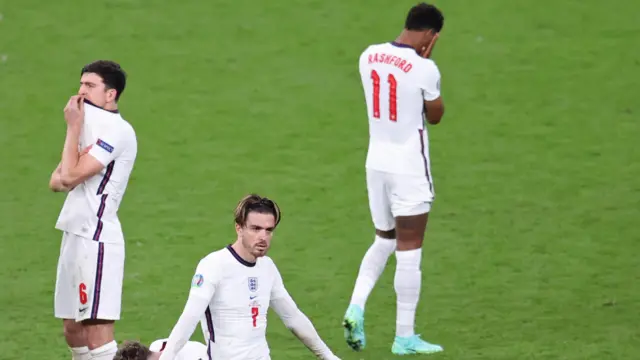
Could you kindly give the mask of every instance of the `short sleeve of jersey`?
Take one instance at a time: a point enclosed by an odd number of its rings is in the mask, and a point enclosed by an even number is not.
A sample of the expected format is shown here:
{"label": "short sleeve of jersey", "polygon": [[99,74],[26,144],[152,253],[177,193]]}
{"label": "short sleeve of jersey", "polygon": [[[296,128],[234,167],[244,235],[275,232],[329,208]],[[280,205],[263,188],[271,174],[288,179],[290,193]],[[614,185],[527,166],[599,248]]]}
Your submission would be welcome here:
{"label": "short sleeve of jersey", "polygon": [[191,283],[190,296],[197,296],[204,299],[209,300],[213,297],[216,288],[222,276],[219,262],[216,262],[214,258],[207,257],[201,260],[197,267]]}
{"label": "short sleeve of jersey", "polygon": [[98,134],[97,139],[88,153],[99,161],[105,166],[106,166],[121,154],[126,144],[126,142],[122,134],[116,129],[111,129]]}
{"label": "short sleeve of jersey", "polygon": [[441,75],[437,66],[433,61],[428,60],[425,63],[420,85],[423,93],[424,100],[428,101],[432,101],[440,97],[440,87]]}
{"label": "short sleeve of jersey", "polygon": [[163,350],[166,343],[168,339],[159,339],[150,344],[149,349],[150,350],[155,352],[159,352]]}

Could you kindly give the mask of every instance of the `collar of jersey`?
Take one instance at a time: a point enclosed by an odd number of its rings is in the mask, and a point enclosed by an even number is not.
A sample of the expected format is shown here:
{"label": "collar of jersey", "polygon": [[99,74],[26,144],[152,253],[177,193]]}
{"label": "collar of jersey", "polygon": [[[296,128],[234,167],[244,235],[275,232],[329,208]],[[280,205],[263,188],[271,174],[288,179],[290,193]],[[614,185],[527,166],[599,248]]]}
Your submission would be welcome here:
{"label": "collar of jersey", "polygon": [[257,264],[255,263],[249,262],[241,258],[237,252],[233,249],[231,245],[228,245],[227,248],[237,261],[243,265],[249,267],[253,267]]}
{"label": "collar of jersey", "polygon": [[413,47],[407,44],[405,44],[399,43],[395,41],[391,41],[390,44],[393,46],[403,48],[411,49],[415,51],[418,53]]}
{"label": "collar of jersey", "polygon": [[103,108],[99,106],[98,106],[87,99],[84,99],[84,101],[85,103],[93,106],[99,109],[112,113],[118,114],[119,112],[119,110],[108,110]]}

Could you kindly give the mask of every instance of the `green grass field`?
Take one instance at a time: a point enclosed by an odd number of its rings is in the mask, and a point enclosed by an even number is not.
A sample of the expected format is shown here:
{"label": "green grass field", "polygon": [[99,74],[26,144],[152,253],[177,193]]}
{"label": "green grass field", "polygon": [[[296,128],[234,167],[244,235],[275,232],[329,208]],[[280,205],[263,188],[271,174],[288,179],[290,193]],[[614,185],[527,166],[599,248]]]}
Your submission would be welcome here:
{"label": "green grass field", "polygon": [[[70,359],[59,321],[53,317],[53,291],[61,234],[53,227],[65,196],[48,191],[48,179],[60,156],[65,130],[62,108],[77,89],[81,66],[95,59],[108,58],[121,62],[130,75],[120,106],[123,114],[136,128],[139,145],[138,160],[120,214],[128,243],[122,320],[117,324],[117,340],[138,339],[148,342],[168,335],[182,309],[197,260],[234,240],[232,212],[238,199],[252,191],[277,199],[285,214],[270,253],[279,266],[291,294],[341,359],[393,359],[390,350],[395,328],[394,259],[390,262],[367,306],[368,348],[355,354],[343,343],[341,323],[362,256],[373,238],[364,182],[367,121],[357,67],[358,54],[370,43],[394,40],[413,1],[352,0],[270,1],[77,1],[0,0],[0,128],[2,201],[0,207],[0,359]],[[425,243],[422,296],[417,317],[417,332],[446,349],[433,359],[640,359],[640,232],[637,227],[640,211],[640,124],[637,95],[640,84],[639,3],[627,0],[455,1],[438,1],[447,21],[433,56],[441,68],[447,113],[439,126],[430,128],[432,163],[437,195]],[[267,334],[274,359],[311,359],[311,355],[273,313]]]}

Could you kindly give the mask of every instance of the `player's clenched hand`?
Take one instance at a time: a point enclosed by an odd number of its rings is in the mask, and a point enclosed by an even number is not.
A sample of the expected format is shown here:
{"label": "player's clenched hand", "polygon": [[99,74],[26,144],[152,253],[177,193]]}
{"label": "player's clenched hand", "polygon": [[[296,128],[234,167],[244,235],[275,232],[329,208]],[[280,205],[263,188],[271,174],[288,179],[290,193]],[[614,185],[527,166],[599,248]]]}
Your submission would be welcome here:
{"label": "player's clenched hand", "polygon": [[436,42],[437,42],[439,36],[440,35],[436,33],[433,37],[432,40],[427,47],[423,47],[421,54],[422,57],[426,58],[430,58],[431,56],[431,54]]}
{"label": "player's clenched hand", "polygon": [[65,120],[69,127],[79,127],[83,124],[84,118],[84,97],[77,95],[73,95],[70,99],[64,109],[64,114]]}

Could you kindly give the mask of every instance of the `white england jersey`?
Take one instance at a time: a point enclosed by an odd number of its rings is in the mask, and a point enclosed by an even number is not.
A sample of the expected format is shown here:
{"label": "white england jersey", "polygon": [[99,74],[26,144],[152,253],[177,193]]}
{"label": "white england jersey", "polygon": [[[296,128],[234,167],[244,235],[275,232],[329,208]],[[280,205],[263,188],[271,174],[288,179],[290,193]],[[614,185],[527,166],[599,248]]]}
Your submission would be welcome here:
{"label": "white england jersey", "polygon": [[119,112],[104,110],[85,100],[84,110],[85,114],[84,124],[79,141],[79,151],[93,144],[89,153],[105,166],[100,173],[88,179],[69,192],[56,224],[56,228],[79,236],[103,242],[118,243],[124,242],[121,226],[117,213],[128,183],[137,154],[137,141],[135,132],[131,125],[120,116]]}
{"label": "white england jersey", "polygon": [[[207,346],[199,342],[192,341],[188,341],[175,358],[175,360],[208,360],[209,358],[207,351]],[[162,352],[167,343],[168,339],[160,339],[153,342],[149,347],[150,350],[154,352]]]}
{"label": "white england jersey", "polygon": [[193,279],[190,296],[199,296],[204,299],[211,299],[209,306],[205,312],[201,323],[210,348],[211,360],[268,360],[270,351],[266,340],[267,314],[271,301],[289,296],[284,287],[281,276],[274,262],[267,256],[261,257],[253,264],[242,259],[230,245],[222,250],[211,253],[200,261]]}
{"label": "white england jersey", "polygon": [[366,168],[395,174],[420,175],[430,177],[428,139],[424,116],[424,100],[431,101],[440,97],[440,72],[434,61],[422,57],[412,48],[407,45],[392,42],[369,46],[361,55],[359,61],[359,68],[366,101],[369,124],[370,139],[366,162]]}

